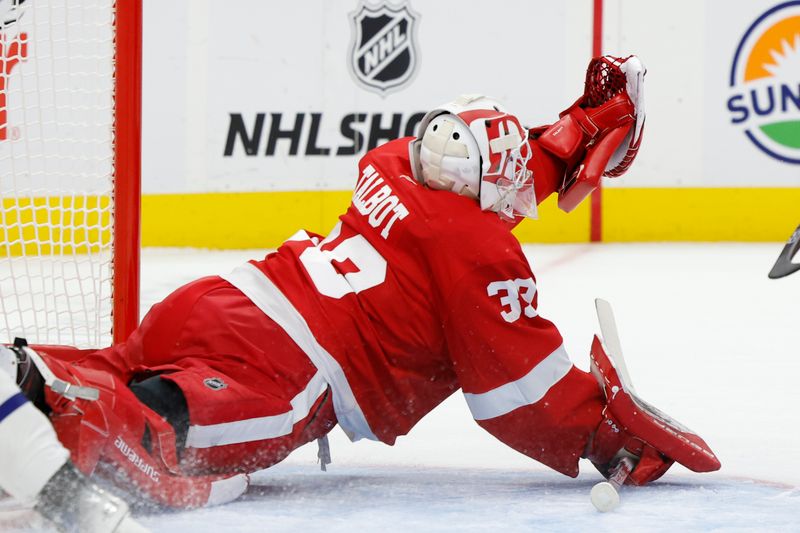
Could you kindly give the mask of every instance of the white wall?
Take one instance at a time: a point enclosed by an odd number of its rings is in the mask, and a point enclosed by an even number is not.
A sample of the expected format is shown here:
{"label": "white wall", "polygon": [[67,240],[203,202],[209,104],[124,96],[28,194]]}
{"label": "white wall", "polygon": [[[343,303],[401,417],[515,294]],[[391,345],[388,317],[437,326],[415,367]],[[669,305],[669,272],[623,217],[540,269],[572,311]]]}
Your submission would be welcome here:
{"label": "white wall", "polygon": [[[627,175],[617,180],[607,180],[609,186],[714,187],[800,186],[800,165],[783,162],[763,152],[746,137],[744,129],[753,127],[753,123],[734,125],[726,103],[732,95],[745,92],[758,83],[738,83],[733,89],[728,84],[735,53],[741,39],[761,14],[783,2],[773,0],[674,0],[668,3],[654,0],[606,0],[604,46],[609,53],[633,51],[642,57],[647,67],[647,127],[640,157]],[[791,86],[800,99],[800,39],[793,57],[795,68],[791,74],[762,82],[773,87],[783,83]],[[775,13],[778,19],[797,18],[796,28],[800,36],[800,1]],[[786,113],[775,112],[766,121],[800,120],[800,109],[793,107]],[[782,153],[800,160],[800,149],[784,149]],[[772,21],[768,20],[753,32],[760,35]],[[800,145],[800,121],[794,138]],[[750,48],[745,46],[743,56]]]}
{"label": "white wall", "polygon": [[[338,147],[353,145],[339,133],[343,117],[352,113],[383,114],[383,127],[390,126],[393,113],[402,113],[403,123],[414,113],[423,112],[462,93],[485,93],[499,98],[531,124],[549,122],[581,93],[583,72],[591,53],[591,1],[508,0],[498,3],[455,0],[411,0],[394,5],[409,5],[417,17],[417,70],[411,82],[402,89],[382,96],[357,84],[349,63],[353,29],[351,19],[361,4],[354,0],[311,0],[299,2],[252,0],[233,0],[223,5],[205,0],[173,0],[169,2],[144,1],[144,193],[215,191],[346,190],[353,184],[357,159],[366,149],[353,156],[334,155]],[[331,148],[332,155],[289,156],[289,140],[279,140],[274,155],[265,156],[271,113],[282,113],[282,129],[293,126],[296,113],[305,113],[298,153],[306,152],[312,112],[322,114],[317,146]],[[257,113],[266,113],[258,155],[247,156],[239,142],[230,156],[223,156],[231,113],[241,113],[249,131],[253,130]],[[358,128],[367,133],[367,122]]]}
{"label": "white wall", "polygon": [[[385,127],[396,112],[406,119],[460,93],[483,92],[500,98],[531,125],[550,121],[581,92],[583,72],[591,54],[592,1],[506,0],[502,2],[451,0],[394,0],[398,6],[408,5],[417,17],[417,69],[411,81],[401,89],[382,96],[357,84],[349,63],[354,15],[360,5],[357,0],[308,0],[300,2],[253,0],[232,0],[223,4],[202,0],[145,1],[144,66],[144,193],[188,192],[310,190],[344,190],[351,187],[357,159],[364,149],[354,156],[335,155],[337,147],[352,145],[339,131],[344,116],[361,112],[369,118],[356,129],[366,133],[370,115],[380,112]],[[628,176],[607,182],[612,187],[800,186],[800,164],[789,164],[763,152],[748,139],[744,130],[759,130],[755,120],[735,125],[727,101],[732,95],[786,85],[800,95],[800,49],[792,55],[795,67],[771,79],[728,84],[735,53],[748,28],[766,11],[782,3],[777,0],[672,0],[605,0],[603,43],[606,53],[640,55],[649,69],[646,88],[648,119],[641,155]],[[223,156],[231,113],[241,113],[250,132],[258,113],[266,114],[258,155],[247,156],[238,142],[231,156]],[[279,140],[274,155],[264,155],[272,113],[282,113],[282,128],[292,126],[296,112],[305,114],[298,155],[289,155],[289,141]],[[800,17],[800,3],[793,2],[757,28],[740,57],[746,59],[757,36],[775,21]],[[312,112],[321,114],[317,146],[332,148],[334,154],[305,156]],[[800,110],[790,105],[788,110],[758,119],[770,122],[800,120]],[[800,149],[783,148],[782,155],[800,160]]]}

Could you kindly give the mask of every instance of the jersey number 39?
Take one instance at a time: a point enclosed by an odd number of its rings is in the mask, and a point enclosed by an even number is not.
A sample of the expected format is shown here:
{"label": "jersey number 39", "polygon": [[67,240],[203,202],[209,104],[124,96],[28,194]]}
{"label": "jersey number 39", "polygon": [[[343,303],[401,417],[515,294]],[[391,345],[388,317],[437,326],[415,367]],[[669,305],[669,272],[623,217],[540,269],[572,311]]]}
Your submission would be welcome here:
{"label": "jersey number 39", "polygon": [[500,302],[503,308],[500,314],[505,321],[511,323],[519,319],[523,313],[527,317],[531,318],[535,317],[539,314],[533,305],[533,300],[536,293],[536,286],[532,278],[495,281],[488,284],[486,293],[490,296],[500,295]]}

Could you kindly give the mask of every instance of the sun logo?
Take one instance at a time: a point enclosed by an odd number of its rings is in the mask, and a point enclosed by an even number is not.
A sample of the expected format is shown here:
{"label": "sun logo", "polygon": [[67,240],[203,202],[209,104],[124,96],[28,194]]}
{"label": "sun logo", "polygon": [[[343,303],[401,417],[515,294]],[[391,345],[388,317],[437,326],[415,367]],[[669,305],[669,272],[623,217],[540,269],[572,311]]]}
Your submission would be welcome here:
{"label": "sun logo", "polygon": [[747,30],[738,45],[731,68],[729,84],[731,89],[731,95],[727,102],[731,123],[740,128],[757,147],[770,156],[784,162],[800,164],[800,1],[791,1],[777,5],[760,16]]}

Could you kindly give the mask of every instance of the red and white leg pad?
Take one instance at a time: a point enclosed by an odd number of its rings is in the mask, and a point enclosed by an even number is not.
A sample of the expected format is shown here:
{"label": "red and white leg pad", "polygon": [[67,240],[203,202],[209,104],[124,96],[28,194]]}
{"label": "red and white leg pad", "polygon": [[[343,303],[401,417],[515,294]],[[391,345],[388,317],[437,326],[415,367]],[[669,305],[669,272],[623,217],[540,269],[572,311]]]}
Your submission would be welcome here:
{"label": "red and white leg pad", "polygon": [[[245,474],[222,476],[183,476],[178,467],[174,430],[163,418],[140,402],[120,379],[106,372],[74,366],[42,353],[40,357],[57,379],[70,384],[71,390],[97,390],[97,400],[69,395],[48,386],[45,391],[46,402],[52,410],[50,417],[59,439],[70,452],[75,465],[87,476],[95,473],[110,480],[122,490],[165,506],[180,508],[191,508],[225,503],[239,497],[247,488],[249,480]],[[143,444],[145,432],[149,433],[149,450]]]}
{"label": "red and white leg pad", "polygon": [[[640,457],[639,464],[634,470],[629,479],[631,483],[636,484],[656,479],[667,469],[673,460],[696,472],[706,472],[718,470],[721,465],[718,459],[704,440],[695,433],[664,413],[645,402],[636,395],[623,373],[619,372],[612,359],[605,350],[598,336],[594,336],[591,352],[591,370],[603,389],[607,401],[606,412],[607,418],[598,430],[596,441],[602,431],[622,431],[635,440],[642,442],[639,450],[628,450]],[[666,457],[667,461],[662,457],[657,457],[658,453]],[[620,427],[611,427],[617,423]]]}

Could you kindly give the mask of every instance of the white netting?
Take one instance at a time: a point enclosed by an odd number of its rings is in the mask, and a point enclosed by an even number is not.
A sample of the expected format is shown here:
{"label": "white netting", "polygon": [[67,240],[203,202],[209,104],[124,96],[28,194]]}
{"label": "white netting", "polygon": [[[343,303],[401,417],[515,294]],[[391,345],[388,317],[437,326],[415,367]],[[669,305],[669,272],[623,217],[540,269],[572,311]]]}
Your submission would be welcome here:
{"label": "white netting", "polygon": [[113,93],[114,53],[113,0],[27,0],[16,7],[18,0],[0,0],[0,193],[0,342],[8,342],[15,336],[24,336],[32,343],[67,344],[81,347],[110,345],[111,339],[113,140]]}

